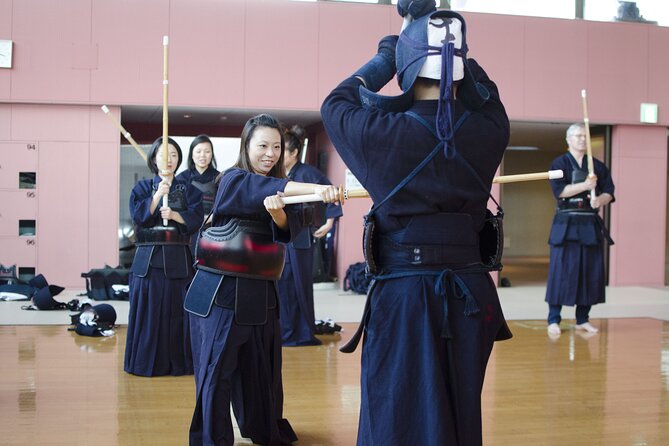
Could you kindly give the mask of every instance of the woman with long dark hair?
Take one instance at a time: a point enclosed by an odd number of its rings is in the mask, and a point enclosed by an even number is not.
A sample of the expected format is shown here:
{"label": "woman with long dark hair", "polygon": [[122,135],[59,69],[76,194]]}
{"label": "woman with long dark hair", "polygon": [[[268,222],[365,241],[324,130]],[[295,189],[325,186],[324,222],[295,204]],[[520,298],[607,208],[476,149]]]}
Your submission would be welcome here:
{"label": "woman with long dark hair", "polygon": [[186,181],[192,184],[203,193],[203,206],[205,214],[208,214],[211,210],[216,192],[215,178],[221,173],[217,169],[217,165],[212,142],[208,135],[200,134],[193,139],[190,146],[187,161],[188,169],[181,172],[177,177]]}
{"label": "woman with long dark hair", "polygon": [[319,193],[325,202],[335,202],[338,193],[333,187],[293,182],[286,178],[283,163],[284,143],[280,125],[272,116],[264,114],[249,119],[242,132],[239,157],[235,165],[221,175],[212,215],[212,237],[201,237],[196,254],[197,272],[187,294],[185,307],[190,314],[196,385],[196,405],[190,429],[190,445],[233,445],[234,436],[230,414],[231,402],[242,435],[259,444],[285,445],[297,439],[289,422],[283,418],[283,391],[281,373],[281,340],[276,281],[280,277],[285,255],[284,245],[302,227],[295,206],[285,207],[282,196]]}
{"label": "woman with long dark hair", "polygon": [[[158,167],[165,161],[161,137],[154,141],[146,163],[155,177],[139,181],[132,190],[130,201],[130,210],[135,226],[137,250],[130,270],[130,305],[124,366],[126,372],[140,376],[183,375],[192,374],[193,370],[188,319],[183,309],[185,290],[192,277],[192,256],[188,245],[191,235],[195,233],[203,221],[202,193],[185,180],[172,177],[182,161],[181,149],[175,141],[169,138],[166,165],[172,176],[161,177]],[[168,207],[161,206],[163,195],[168,197]],[[168,221],[168,226],[163,225],[164,220]]]}

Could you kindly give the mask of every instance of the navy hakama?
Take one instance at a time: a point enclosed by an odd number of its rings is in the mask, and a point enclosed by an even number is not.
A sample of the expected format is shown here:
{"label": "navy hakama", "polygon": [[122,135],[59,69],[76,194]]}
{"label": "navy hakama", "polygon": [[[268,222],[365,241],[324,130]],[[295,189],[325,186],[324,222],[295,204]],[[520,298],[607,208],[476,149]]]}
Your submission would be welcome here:
{"label": "navy hakama", "polygon": [[130,275],[130,304],[124,368],[126,372],[141,376],[188,375],[193,373],[188,319],[183,309],[183,300],[190,278],[182,279],[168,279],[162,269],[150,268],[146,277],[142,278]]}
{"label": "navy hakama", "polygon": [[256,326],[245,326],[234,323],[234,311],[214,304],[207,318],[191,315],[191,340],[193,344],[193,353],[197,360],[195,376],[196,382],[196,405],[190,429],[190,445],[231,445],[235,442],[230,413],[231,403],[242,437],[251,438],[254,443],[271,445],[290,444],[296,437],[289,423],[282,417],[283,397],[281,373],[281,350],[279,321],[275,309],[268,310],[268,324]]}
{"label": "navy hakama", "polygon": [[[130,304],[124,366],[126,372],[141,376],[184,375],[193,373],[188,319],[183,309],[185,290],[192,277],[192,258],[188,244],[171,245],[143,244],[137,247],[130,274]],[[186,182],[174,179],[169,193],[178,193],[182,198],[181,203],[186,205],[183,209],[173,208],[184,218],[185,225],[172,222],[184,236],[184,241],[198,229],[204,217],[201,202],[201,193]],[[151,214],[150,206],[153,195],[161,179],[157,177],[151,180],[141,180],[133,189],[130,201],[130,210],[137,230],[162,224],[159,207]]]}
{"label": "navy hakama", "polygon": [[[508,142],[509,123],[495,85],[474,60],[468,59],[472,75],[490,91],[490,99],[479,109],[473,111],[453,136],[458,156],[447,160],[442,149],[412,180],[375,212],[379,273],[387,277],[374,281],[368,294],[362,357],[360,418],[357,445],[407,446],[480,445],[482,441],[480,395],[487,363],[494,341],[511,337],[503,315],[495,287],[487,271],[469,266],[481,262],[477,235],[483,226],[490,185]],[[375,204],[381,202],[436,146],[438,139],[416,119],[405,112],[391,112],[362,106],[358,92],[361,81],[351,76],[341,83],[326,99],[321,109],[324,125],[333,144],[347,166],[370,194]],[[438,107],[437,100],[414,101],[409,110],[429,123],[434,123]],[[457,122],[467,111],[459,99],[453,103],[453,123]]]}
{"label": "navy hakama", "polygon": [[281,278],[278,283],[280,306],[280,316],[282,335],[282,343],[286,346],[298,346],[319,345],[322,343],[314,336],[315,328],[315,312],[313,296],[313,281],[310,274],[313,264],[313,249],[296,249],[288,244],[286,252],[286,261]]}
{"label": "navy hakama", "polygon": [[[608,238],[608,233],[601,218],[596,212],[573,211],[566,209],[558,209],[554,217],[549,238],[550,252],[550,260],[546,296],[545,300],[550,305],[589,306],[605,302],[604,240]],[[564,178],[550,181],[554,196],[560,202],[560,195],[566,186],[570,184],[575,167],[587,174],[587,164],[584,157],[583,165],[579,167],[576,161],[569,152],[552,161],[551,170],[561,169],[564,173]],[[608,169],[600,160],[594,159],[594,170],[597,177],[596,194],[607,193],[614,197],[614,185]]]}

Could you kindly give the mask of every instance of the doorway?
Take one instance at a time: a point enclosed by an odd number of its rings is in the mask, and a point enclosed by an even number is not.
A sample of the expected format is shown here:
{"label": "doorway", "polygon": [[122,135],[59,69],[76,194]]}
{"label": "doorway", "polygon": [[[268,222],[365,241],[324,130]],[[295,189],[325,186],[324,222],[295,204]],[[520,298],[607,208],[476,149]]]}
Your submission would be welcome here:
{"label": "doorway", "polygon": [[[501,188],[501,204],[505,211],[504,228],[504,248],[503,269],[500,273],[500,285],[505,286],[543,286],[547,282],[549,259],[549,246],[547,242],[556,205],[549,181],[535,181],[503,184]],[[512,122],[509,145],[505,153],[501,169],[503,175],[548,171],[553,160],[566,152],[567,145],[565,140],[567,127],[572,123],[546,123]],[[590,131],[593,156],[603,161],[610,167],[610,161],[608,156],[610,140],[608,126],[590,126]]]}

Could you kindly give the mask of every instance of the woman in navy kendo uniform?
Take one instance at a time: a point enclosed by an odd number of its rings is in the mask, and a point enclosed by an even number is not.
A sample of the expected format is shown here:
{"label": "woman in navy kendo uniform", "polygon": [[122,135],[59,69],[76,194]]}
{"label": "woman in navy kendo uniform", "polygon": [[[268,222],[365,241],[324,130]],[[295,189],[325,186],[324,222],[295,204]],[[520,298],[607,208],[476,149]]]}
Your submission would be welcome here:
{"label": "woman in navy kendo uniform", "polygon": [[202,134],[195,137],[191,143],[188,156],[187,163],[188,168],[180,173],[177,178],[182,179],[192,184],[203,193],[203,205],[205,216],[211,211],[216,192],[215,180],[219,173],[213,148],[213,144],[209,136]]}
{"label": "woman in navy kendo uniform", "polygon": [[[283,247],[302,228],[296,206],[285,207],[280,195],[297,195],[318,193],[328,203],[337,199],[336,188],[295,182],[286,178],[283,164],[284,142],[280,124],[270,115],[258,115],[249,120],[242,131],[239,157],[235,165],[222,174],[213,210],[212,228],[230,236],[230,245],[247,247],[238,251],[222,247],[220,252],[201,249],[204,245],[198,245],[196,274],[186,296],[186,309],[191,312],[190,318],[196,382],[196,405],[190,429],[190,445],[233,445],[234,435],[230,414],[231,403],[242,435],[259,444],[274,445],[289,444],[297,439],[288,421],[283,418],[283,404],[281,339],[276,282],[282,271],[285,251]],[[278,264],[262,263],[274,253]],[[243,262],[236,263],[235,258],[242,258]]]}
{"label": "woman in navy kendo uniform", "polygon": [[[342,206],[331,204],[325,205],[325,222],[318,221],[322,212],[322,204],[304,204],[304,209],[313,215],[313,222],[319,226],[314,230],[311,225],[303,228],[286,247],[286,260],[282,276],[278,283],[280,303],[280,315],[283,346],[297,346],[320,345],[321,341],[315,338],[315,316],[313,290],[313,271],[315,242],[312,237],[320,238],[326,235],[333,227],[335,219],[342,216]],[[300,126],[294,125],[284,133],[285,144],[284,163],[288,178],[294,181],[330,185],[332,184],[321,171],[300,161],[306,133]]]}
{"label": "woman in navy kendo uniform", "polygon": [[[496,289],[480,255],[478,232],[483,228],[490,186],[509,139],[509,123],[496,86],[474,60],[466,60],[465,22],[461,16],[450,11],[435,11],[434,2],[400,1],[398,7],[402,16],[411,15],[400,37],[390,35],[380,41],[378,54],[333,90],[321,107],[325,129],[344,162],[372,197],[376,209],[373,251],[378,271],[369,291],[363,323],[364,329],[361,376],[361,404],[357,445],[481,445],[482,441],[481,394],[486,366],[494,341],[511,337],[502,312]],[[374,93],[393,78],[396,69],[404,95],[390,99]],[[435,150],[437,154],[393,195],[391,191]],[[352,351],[361,335],[360,331],[342,351]]]}
{"label": "woman in navy kendo uniform", "polygon": [[[185,290],[192,277],[192,257],[188,244],[191,235],[197,231],[203,221],[202,196],[200,191],[182,179],[162,179],[158,174],[163,161],[162,137],[154,141],[146,164],[156,177],[139,181],[132,190],[130,200],[130,210],[135,226],[137,250],[130,270],[130,303],[124,369],[128,373],[144,376],[175,375],[185,375],[193,373],[188,319],[183,309]],[[181,150],[177,143],[169,137],[167,169],[174,174],[182,160]],[[167,194],[169,200],[168,207],[162,207],[162,199]],[[168,226],[163,226],[163,219],[168,220]]]}

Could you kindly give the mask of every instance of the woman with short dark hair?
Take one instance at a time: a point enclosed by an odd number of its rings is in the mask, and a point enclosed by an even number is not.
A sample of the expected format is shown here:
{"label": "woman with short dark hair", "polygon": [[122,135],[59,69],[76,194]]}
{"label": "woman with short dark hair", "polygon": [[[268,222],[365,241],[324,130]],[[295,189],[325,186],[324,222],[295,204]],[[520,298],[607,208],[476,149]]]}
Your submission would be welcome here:
{"label": "woman with short dark hair", "polygon": [[[172,176],[182,161],[181,148],[169,137],[166,163],[161,138],[155,139],[146,163],[155,177],[141,180],[133,188],[130,199],[130,211],[135,227],[137,249],[130,271],[130,305],[124,365],[125,372],[141,376],[184,375],[193,373],[188,319],[183,310],[185,289],[192,277],[192,257],[188,244],[191,235],[196,232],[203,220],[202,199],[201,192],[187,182]],[[164,163],[172,174],[162,176],[158,166]],[[168,196],[168,206],[162,206],[163,196]],[[163,226],[165,219],[169,224]]]}

